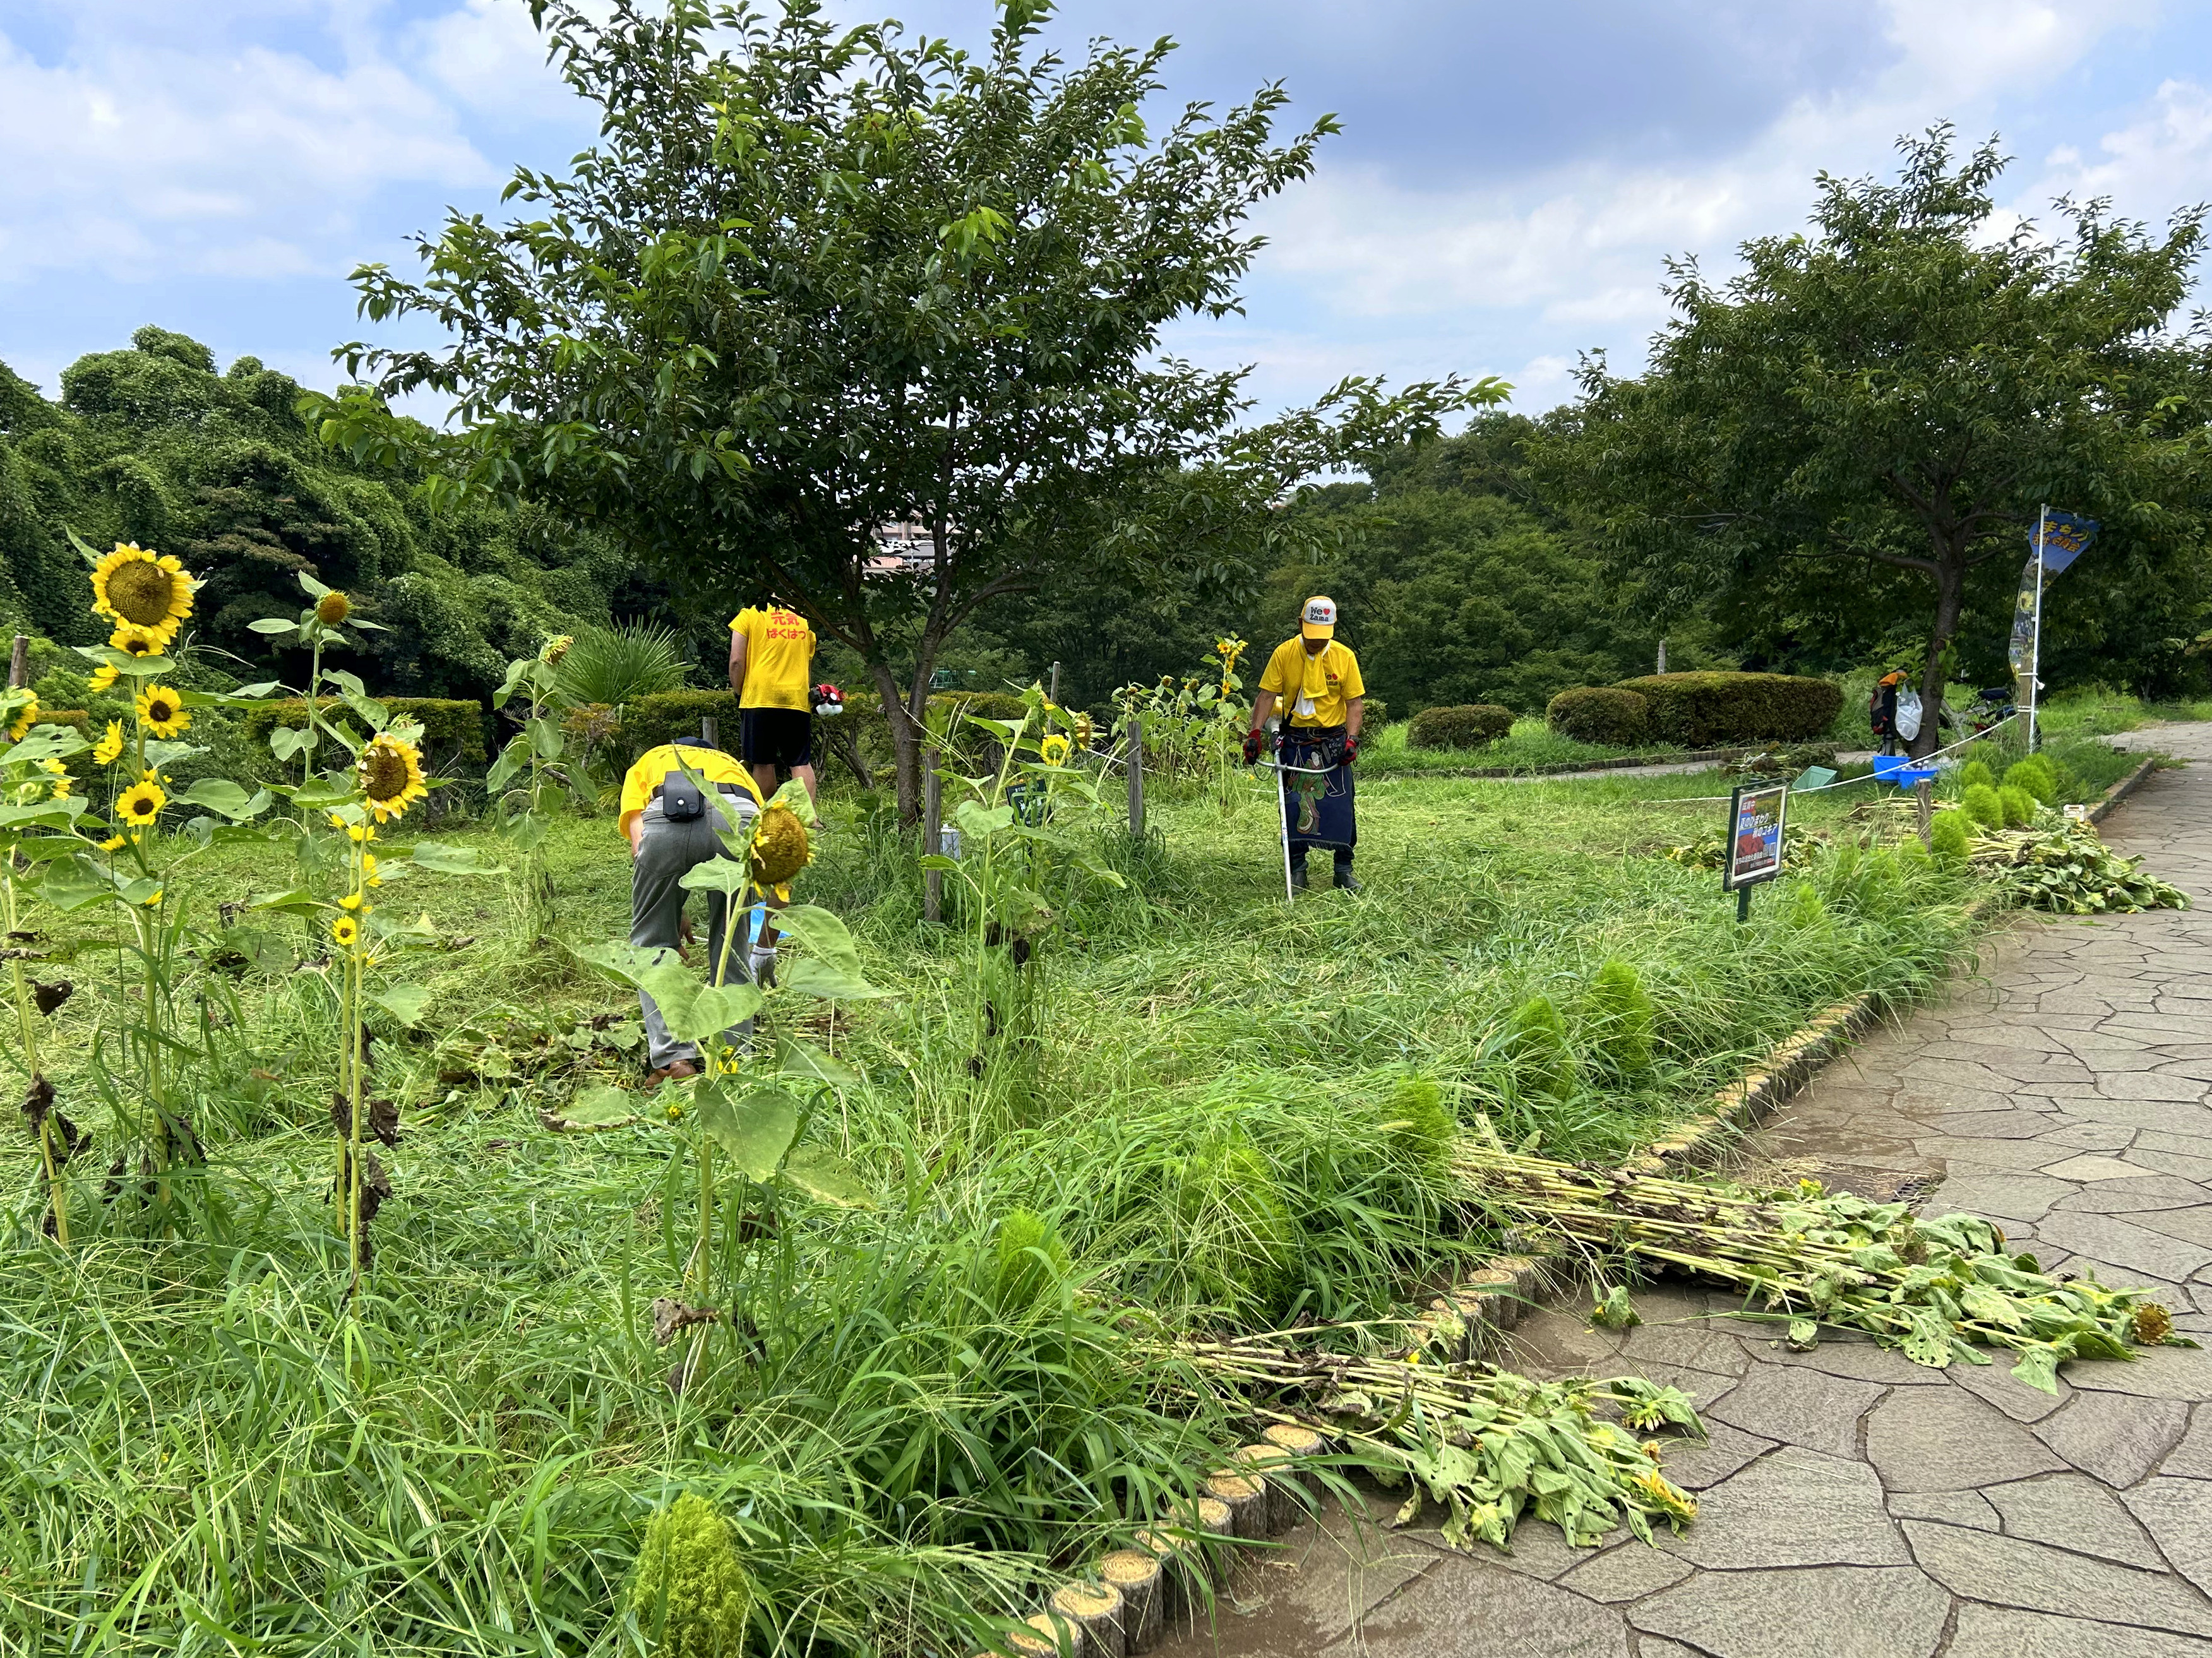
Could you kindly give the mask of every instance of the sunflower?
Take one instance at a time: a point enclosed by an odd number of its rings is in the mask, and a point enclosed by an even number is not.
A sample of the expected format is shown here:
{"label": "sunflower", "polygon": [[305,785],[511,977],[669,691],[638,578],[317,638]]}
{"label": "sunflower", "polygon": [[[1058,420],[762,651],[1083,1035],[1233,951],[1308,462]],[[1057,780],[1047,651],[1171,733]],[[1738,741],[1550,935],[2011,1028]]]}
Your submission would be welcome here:
{"label": "sunflower", "polygon": [[417,750],[412,745],[385,732],[374,738],[361,753],[356,768],[361,786],[378,823],[404,814],[412,803],[428,795]]}
{"label": "sunflower", "polygon": [[143,905],[148,908],[157,908],[163,899],[163,889],[156,889],[150,896],[143,901]]}
{"label": "sunflower", "polygon": [[106,735],[92,751],[94,762],[104,767],[113,764],[120,758],[126,743],[120,721],[109,721]]}
{"label": "sunflower", "polygon": [[134,657],[150,657],[162,655],[167,641],[157,632],[125,623],[118,624],[109,640],[110,647]]}
{"label": "sunflower", "polygon": [[183,707],[179,693],[169,688],[154,684],[137,694],[136,705],[138,718],[156,737],[166,739],[174,738],[191,725],[191,713]]}
{"label": "sunflower", "polygon": [[21,741],[27,737],[36,720],[40,711],[38,701],[34,695],[21,709],[14,724],[9,727],[8,734],[11,741]]}
{"label": "sunflower", "polygon": [[99,562],[93,573],[95,611],[118,624],[128,624],[156,635],[164,648],[191,612],[194,582],[174,556],[162,556],[130,544],[118,544],[114,550]]}
{"label": "sunflower", "polygon": [[128,842],[125,836],[118,834],[103,841],[99,844],[99,850],[105,853],[112,853],[121,850]]}
{"label": "sunflower", "polygon": [[2171,1338],[2173,1327],[2171,1315],[2159,1303],[2145,1302],[2133,1308],[2130,1324],[2130,1334],[2136,1344],[2147,1345],[2161,1345]]}
{"label": "sunflower", "polygon": [[112,688],[118,679],[118,671],[113,665],[102,665],[94,671],[88,682],[89,690],[94,694],[104,693]]}
{"label": "sunflower", "polygon": [[42,768],[56,780],[52,786],[53,799],[69,799],[75,780],[69,773],[66,767],[60,760],[48,757],[40,762]]}
{"label": "sunflower", "polygon": [[1070,751],[1071,744],[1067,737],[1055,732],[1044,736],[1040,745],[1042,757],[1046,764],[1055,767],[1063,766]]}
{"label": "sunflower", "polygon": [[324,593],[318,599],[315,607],[316,619],[325,626],[337,627],[346,620],[350,611],[349,599],[344,592],[333,589]]}
{"label": "sunflower", "polygon": [[359,891],[348,895],[338,901],[341,908],[349,912],[368,913],[368,908],[366,903],[364,895]]}
{"label": "sunflower", "polygon": [[378,872],[377,860],[374,854],[363,853],[363,875],[365,885],[368,887],[376,887],[383,884]]}
{"label": "sunflower", "polygon": [[157,783],[146,780],[133,786],[117,798],[113,808],[125,823],[135,828],[151,826],[167,802],[167,797]]}
{"label": "sunflower", "polygon": [[752,841],[750,861],[755,880],[765,886],[783,886],[811,859],[811,848],[805,826],[788,806],[771,804],[759,817]]}
{"label": "sunflower", "polygon": [[557,665],[567,655],[574,642],[573,635],[562,635],[548,639],[540,653],[541,660],[548,665]]}
{"label": "sunflower", "polygon": [[355,944],[359,936],[358,921],[351,914],[341,914],[331,920],[331,930],[333,940],[341,946],[349,948]]}

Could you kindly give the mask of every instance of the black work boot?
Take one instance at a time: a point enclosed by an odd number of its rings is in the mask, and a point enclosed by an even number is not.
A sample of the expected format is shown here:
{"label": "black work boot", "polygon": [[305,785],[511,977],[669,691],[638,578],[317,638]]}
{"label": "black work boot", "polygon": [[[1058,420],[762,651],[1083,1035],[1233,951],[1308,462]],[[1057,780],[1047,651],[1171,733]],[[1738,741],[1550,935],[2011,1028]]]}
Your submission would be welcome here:
{"label": "black work boot", "polygon": [[1302,863],[1290,865],[1290,884],[1296,890],[1307,890],[1309,886],[1307,866]]}
{"label": "black work boot", "polygon": [[1351,867],[1347,865],[1337,865],[1334,872],[1334,885],[1338,889],[1356,894],[1364,890],[1364,887],[1353,876]]}

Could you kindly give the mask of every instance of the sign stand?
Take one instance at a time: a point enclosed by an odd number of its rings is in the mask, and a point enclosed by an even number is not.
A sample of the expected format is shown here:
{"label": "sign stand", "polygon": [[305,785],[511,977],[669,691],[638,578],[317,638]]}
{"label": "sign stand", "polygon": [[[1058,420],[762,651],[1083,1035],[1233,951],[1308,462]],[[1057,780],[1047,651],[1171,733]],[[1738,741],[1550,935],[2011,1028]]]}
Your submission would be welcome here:
{"label": "sign stand", "polygon": [[2049,509],[2046,503],[2039,507],[2036,543],[2036,573],[2030,665],[2027,677],[2027,750],[2032,756],[2037,749],[2040,637]]}
{"label": "sign stand", "polygon": [[1723,890],[1736,893],[1738,924],[1748,922],[1752,888],[1782,873],[1784,848],[1784,840],[1790,785],[1785,782],[1738,785],[1731,795],[1729,835],[1723,863]]}

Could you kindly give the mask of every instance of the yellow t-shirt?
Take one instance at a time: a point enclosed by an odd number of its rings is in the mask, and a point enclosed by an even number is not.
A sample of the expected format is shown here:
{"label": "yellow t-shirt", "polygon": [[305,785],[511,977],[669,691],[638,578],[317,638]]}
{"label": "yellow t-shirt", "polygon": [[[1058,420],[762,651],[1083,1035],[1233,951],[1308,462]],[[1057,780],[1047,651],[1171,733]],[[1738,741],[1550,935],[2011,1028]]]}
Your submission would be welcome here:
{"label": "yellow t-shirt", "polygon": [[692,744],[665,744],[646,751],[624,775],[617,828],[627,839],[632,820],[649,805],[653,793],[672,772],[678,771],[679,746],[683,764],[712,785],[738,784],[750,793],[757,805],[762,802],[759,789],[740,761],[724,752]]}
{"label": "yellow t-shirt", "polygon": [[746,671],[739,699],[740,708],[767,708],[811,711],[810,670],[817,638],[807,622],[793,611],[780,608],[747,608],[730,621],[729,629],[747,639]]}
{"label": "yellow t-shirt", "polygon": [[1294,637],[1275,648],[1259,683],[1259,689],[1275,694],[1292,726],[1328,727],[1346,724],[1349,700],[1364,696],[1364,684],[1355,655],[1350,648],[1332,640],[1317,656],[1308,656],[1302,638]]}

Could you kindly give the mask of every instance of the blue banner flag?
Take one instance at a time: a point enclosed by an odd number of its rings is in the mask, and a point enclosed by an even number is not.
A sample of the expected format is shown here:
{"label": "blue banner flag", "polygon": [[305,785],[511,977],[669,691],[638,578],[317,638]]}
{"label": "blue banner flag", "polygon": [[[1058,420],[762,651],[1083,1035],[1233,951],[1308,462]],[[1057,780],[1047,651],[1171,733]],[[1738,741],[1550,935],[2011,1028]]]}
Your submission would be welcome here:
{"label": "blue banner flag", "polygon": [[[2042,563],[2046,574],[2059,573],[2069,566],[2096,537],[2100,528],[2098,521],[2066,513],[2052,512],[2040,515]],[[2038,536],[2031,531],[2031,550],[2034,549]]]}

